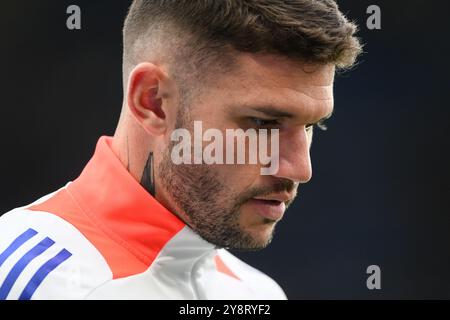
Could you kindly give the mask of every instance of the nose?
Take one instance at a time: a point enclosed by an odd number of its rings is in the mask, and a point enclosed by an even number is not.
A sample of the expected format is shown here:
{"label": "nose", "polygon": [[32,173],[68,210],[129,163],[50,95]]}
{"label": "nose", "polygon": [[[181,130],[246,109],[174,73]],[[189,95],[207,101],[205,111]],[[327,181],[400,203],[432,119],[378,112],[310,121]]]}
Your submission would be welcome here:
{"label": "nose", "polygon": [[312,168],[310,156],[310,149],[312,136],[308,135],[305,127],[301,127],[281,135],[279,144],[280,148],[279,153],[279,170],[274,176],[291,180],[300,183],[307,183],[312,177]]}

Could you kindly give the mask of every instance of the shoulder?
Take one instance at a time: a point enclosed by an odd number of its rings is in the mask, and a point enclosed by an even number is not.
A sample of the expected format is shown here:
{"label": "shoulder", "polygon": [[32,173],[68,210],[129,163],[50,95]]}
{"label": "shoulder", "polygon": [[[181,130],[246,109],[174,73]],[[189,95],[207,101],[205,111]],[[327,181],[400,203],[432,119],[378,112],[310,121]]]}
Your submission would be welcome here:
{"label": "shoulder", "polygon": [[[28,206],[15,209],[5,214],[0,217],[0,299],[81,299],[88,295],[92,289],[111,278],[111,272],[106,262],[91,243],[71,224],[56,215],[46,212],[29,210]],[[48,199],[49,195],[36,202]]]}
{"label": "shoulder", "polygon": [[253,292],[257,295],[259,299],[278,300],[283,300],[287,298],[284,292],[277,282],[259,270],[249,265],[238,258],[225,249],[218,250],[218,255],[229,270],[231,272],[245,284]]}

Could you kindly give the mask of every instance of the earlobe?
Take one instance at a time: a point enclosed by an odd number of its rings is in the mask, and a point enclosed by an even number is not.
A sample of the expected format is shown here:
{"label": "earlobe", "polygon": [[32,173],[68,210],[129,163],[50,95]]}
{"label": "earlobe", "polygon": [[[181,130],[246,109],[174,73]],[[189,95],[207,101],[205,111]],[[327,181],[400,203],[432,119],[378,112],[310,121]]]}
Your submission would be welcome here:
{"label": "earlobe", "polygon": [[132,70],[129,79],[127,98],[128,106],[129,110],[136,120],[146,132],[152,135],[159,135],[164,133],[166,129],[166,116],[162,108],[163,106],[163,101],[159,91],[162,81],[164,78],[164,74],[158,66],[150,63],[141,63]]}

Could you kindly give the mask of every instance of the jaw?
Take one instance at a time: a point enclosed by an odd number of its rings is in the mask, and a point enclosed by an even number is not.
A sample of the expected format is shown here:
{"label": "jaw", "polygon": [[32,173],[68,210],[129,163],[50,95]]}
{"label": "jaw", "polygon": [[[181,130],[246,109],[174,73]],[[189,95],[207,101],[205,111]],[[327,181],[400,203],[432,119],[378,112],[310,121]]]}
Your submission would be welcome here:
{"label": "jaw", "polygon": [[259,216],[252,212],[241,212],[239,222],[239,226],[244,237],[248,239],[252,244],[251,246],[257,248],[248,248],[251,249],[260,249],[264,248],[271,242],[277,222],[269,220],[265,218]]}

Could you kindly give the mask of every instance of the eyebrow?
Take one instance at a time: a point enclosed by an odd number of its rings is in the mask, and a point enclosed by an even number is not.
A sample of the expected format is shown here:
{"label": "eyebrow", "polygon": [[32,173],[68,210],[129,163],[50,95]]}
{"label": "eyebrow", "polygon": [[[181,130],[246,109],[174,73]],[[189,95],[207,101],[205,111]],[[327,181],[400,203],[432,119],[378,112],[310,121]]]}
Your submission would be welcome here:
{"label": "eyebrow", "polygon": [[[255,107],[251,107],[251,109],[265,114],[265,115],[278,118],[293,118],[294,114],[281,110],[279,110],[273,107],[269,106],[259,106]],[[318,121],[316,123],[327,120],[327,119],[331,118],[334,112],[334,107],[333,110],[327,115],[322,118]]]}
{"label": "eyebrow", "polygon": [[291,118],[295,116],[291,113],[284,111],[275,109],[274,107],[268,106],[259,106],[255,107],[251,107],[250,109],[263,113],[268,116],[280,118]]}

